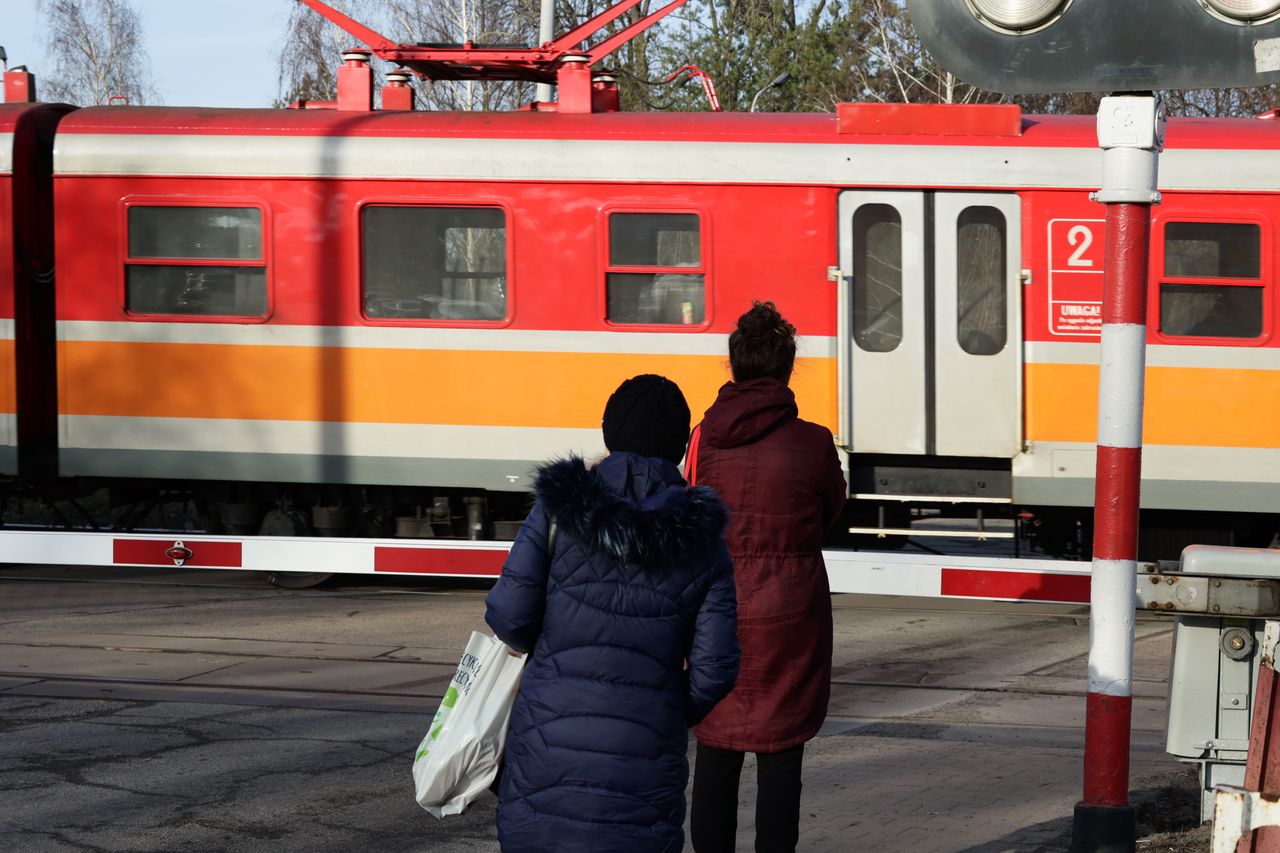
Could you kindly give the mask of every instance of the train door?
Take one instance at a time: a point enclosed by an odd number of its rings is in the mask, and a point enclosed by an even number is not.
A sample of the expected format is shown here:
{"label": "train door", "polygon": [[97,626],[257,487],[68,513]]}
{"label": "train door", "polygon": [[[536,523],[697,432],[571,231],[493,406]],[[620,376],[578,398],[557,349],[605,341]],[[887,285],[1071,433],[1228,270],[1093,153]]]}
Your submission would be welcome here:
{"label": "train door", "polygon": [[841,443],[853,453],[1012,459],[1021,444],[1020,199],[1009,193],[847,191],[840,194],[840,323]]}

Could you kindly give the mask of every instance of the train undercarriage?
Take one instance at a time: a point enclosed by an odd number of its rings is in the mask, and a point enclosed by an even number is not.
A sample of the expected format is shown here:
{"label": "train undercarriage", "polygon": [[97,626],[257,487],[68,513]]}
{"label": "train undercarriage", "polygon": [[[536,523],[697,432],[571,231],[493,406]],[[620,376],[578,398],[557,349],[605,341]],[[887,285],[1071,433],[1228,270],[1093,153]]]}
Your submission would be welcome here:
{"label": "train undercarriage", "polygon": [[[527,493],[378,485],[344,485],[63,478],[37,482],[13,479],[1,485],[0,533],[30,531],[188,536],[361,539],[443,543],[510,543],[532,503]],[[852,497],[824,544],[828,550],[879,552],[907,551],[935,555],[978,551],[995,557],[1087,561],[1091,555],[1093,519],[1092,507],[1019,505],[1006,496],[1010,474],[992,465],[969,469],[884,464],[895,460],[871,460],[877,464],[856,465],[851,480]],[[1139,560],[1175,560],[1187,544],[1280,547],[1280,518],[1276,514],[1147,509],[1140,519]],[[311,572],[301,565],[296,570],[263,572],[276,585],[295,588],[323,583],[333,572]]]}

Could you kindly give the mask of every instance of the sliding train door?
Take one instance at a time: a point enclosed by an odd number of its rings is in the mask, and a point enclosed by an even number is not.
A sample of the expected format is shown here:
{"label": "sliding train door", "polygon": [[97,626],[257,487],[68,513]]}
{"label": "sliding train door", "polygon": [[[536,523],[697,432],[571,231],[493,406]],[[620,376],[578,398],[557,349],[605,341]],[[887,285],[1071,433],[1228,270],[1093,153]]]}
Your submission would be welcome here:
{"label": "sliding train door", "polygon": [[841,443],[853,453],[1012,459],[1021,444],[1020,199],[1009,193],[846,191],[839,198]]}

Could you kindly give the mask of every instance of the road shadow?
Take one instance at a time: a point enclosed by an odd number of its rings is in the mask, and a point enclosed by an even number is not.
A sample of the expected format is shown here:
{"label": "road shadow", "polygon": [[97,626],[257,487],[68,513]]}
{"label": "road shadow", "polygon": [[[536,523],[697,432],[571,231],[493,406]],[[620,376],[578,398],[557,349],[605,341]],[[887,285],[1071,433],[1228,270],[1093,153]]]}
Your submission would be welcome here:
{"label": "road shadow", "polygon": [[[1190,853],[1207,849],[1209,837],[1207,828],[1200,825],[1199,784],[1195,769],[1189,766],[1171,773],[1142,789],[1130,792],[1130,800],[1136,807],[1137,836],[1139,847],[1173,853]],[[1019,829],[996,840],[965,848],[956,853],[1057,853],[1070,850],[1072,823],[1072,816],[1066,816]]]}

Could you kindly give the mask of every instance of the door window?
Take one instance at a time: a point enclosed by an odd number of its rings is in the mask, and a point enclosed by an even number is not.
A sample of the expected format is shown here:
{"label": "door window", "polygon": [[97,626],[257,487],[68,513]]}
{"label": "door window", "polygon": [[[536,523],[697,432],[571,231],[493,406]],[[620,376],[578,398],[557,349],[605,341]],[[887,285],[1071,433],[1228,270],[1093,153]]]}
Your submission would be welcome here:
{"label": "door window", "polygon": [[853,218],[852,335],[859,348],[869,352],[891,352],[899,346],[903,337],[902,225],[900,213],[888,204],[867,204],[858,208]]}
{"label": "door window", "polygon": [[972,206],[964,209],[957,218],[956,273],[957,299],[957,341],[967,354],[983,356],[995,355],[1003,350],[1007,341],[1006,223],[1003,213],[994,207]]}

